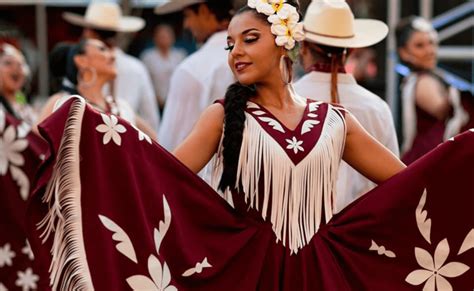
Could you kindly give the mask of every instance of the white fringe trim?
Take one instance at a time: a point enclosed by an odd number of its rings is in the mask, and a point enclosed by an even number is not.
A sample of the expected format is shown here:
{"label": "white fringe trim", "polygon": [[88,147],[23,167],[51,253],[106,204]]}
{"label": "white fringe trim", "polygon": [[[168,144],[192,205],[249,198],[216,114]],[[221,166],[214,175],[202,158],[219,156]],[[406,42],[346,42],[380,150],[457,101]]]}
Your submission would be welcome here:
{"label": "white fringe trim", "polygon": [[[271,207],[270,220],[278,241],[282,241],[283,246],[289,245],[292,255],[296,253],[307,244],[318,230],[322,219],[324,204],[324,216],[327,223],[334,213],[337,174],[345,143],[346,129],[344,118],[337,108],[329,105],[328,111],[319,140],[309,154],[295,166],[285,151],[261,126],[250,113],[246,113],[246,117],[237,175],[237,185],[242,184],[242,190],[245,194],[245,201],[254,209],[259,210],[260,199],[264,199],[261,210],[262,218],[266,219],[269,205]],[[218,184],[223,167],[222,160],[222,143],[218,150],[213,179],[214,187]],[[231,203],[232,194],[228,188],[224,194],[224,198]],[[263,178],[263,193],[259,193],[258,185]]]}
{"label": "white fringe trim", "polygon": [[52,175],[43,198],[43,203],[48,203],[49,211],[38,225],[38,229],[43,229],[41,236],[43,243],[47,241],[50,235],[54,233],[51,251],[52,259],[50,267],[50,285],[53,290],[94,290],[87,261],[82,230],[81,197],[79,150],[82,122],[86,104],[85,100],[79,96],[71,96],[75,98],[71,105]]}

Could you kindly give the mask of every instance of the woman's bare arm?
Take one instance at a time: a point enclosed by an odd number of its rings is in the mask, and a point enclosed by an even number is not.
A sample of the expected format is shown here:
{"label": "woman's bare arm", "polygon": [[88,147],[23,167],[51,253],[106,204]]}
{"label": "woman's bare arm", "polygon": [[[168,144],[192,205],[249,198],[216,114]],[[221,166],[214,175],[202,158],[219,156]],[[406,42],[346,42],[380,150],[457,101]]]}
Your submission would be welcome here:
{"label": "woman's bare arm", "polygon": [[218,104],[213,104],[204,111],[188,137],[177,148],[173,153],[179,160],[195,173],[198,173],[209,161],[216,152],[219,145],[220,139],[222,134],[224,118],[224,109],[222,105]]}
{"label": "woman's bare arm", "polygon": [[369,179],[377,184],[386,180],[401,171],[406,167],[395,155],[370,135],[350,113],[346,113],[347,132],[345,149],[344,150],[343,159],[355,169]]}

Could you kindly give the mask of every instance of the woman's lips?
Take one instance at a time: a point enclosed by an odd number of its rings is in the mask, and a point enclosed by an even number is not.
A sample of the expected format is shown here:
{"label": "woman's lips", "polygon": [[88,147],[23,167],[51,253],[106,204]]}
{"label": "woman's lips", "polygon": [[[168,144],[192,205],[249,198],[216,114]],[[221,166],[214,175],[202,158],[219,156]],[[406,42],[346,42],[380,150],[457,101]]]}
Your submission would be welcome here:
{"label": "woman's lips", "polygon": [[251,63],[245,62],[236,62],[234,66],[237,72],[240,72],[247,68],[247,67],[251,65]]}

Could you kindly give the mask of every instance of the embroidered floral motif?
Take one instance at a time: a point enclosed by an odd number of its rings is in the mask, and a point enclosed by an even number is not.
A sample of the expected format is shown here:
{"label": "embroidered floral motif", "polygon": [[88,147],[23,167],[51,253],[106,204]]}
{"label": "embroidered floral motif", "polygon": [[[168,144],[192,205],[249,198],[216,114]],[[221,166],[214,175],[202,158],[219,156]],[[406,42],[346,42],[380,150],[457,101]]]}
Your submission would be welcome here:
{"label": "embroidered floral motif", "polygon": [[297,137],[293,137],[290,141],[290,139],[287,139],[285,140],[289,143],[287,147],[286,148],[290,150],[293,150],[296,155],[299,151],[304,151],[304,148],[300,145],[302,145],[303,141],[299,141],[295,138]]}
{"label": "embroidered floral motif", "polygon": [[38,285],[35,283],[39,280],[39,276],[33,273],[33,272],[31,268],[27,268],[24,272],[19,271],[18,274],[18,278],[15,283],[17,287],[21,287],[23,291],[36,290]]}
{"label": "embroidered floral motif", "polygon": [[171,275],[168,267],[166,263],[162,266],[159,260],[154,255],[150,255],[148,261],[148,270],[151,278],[141,275],[136,275],[128,278],[127,281],[130,286],[134,290],[145,290],[168,291],[177,291],[177,288],[171,285],[170,286],[171,279]]}
{"label": "embroidered floral motif", "polygon": [[28,147],[28,141],[24,139],[16,139],[16,135],[15,128],[11,125],[7,127],[5,131],[4,130],[5,120],[0,125],[0,134],[4,133],[0,140],[0,175],[2,176],[6,174],[8,169],[9,164],[17,166],[24,166],[24,158],[20,153]]}
{"label": "embroidered floral motif", "polygon": [[101,124],[96,127],[97,132],[105,133],[103,137],[103,144],[105,145],[109,143],[111,139],[113,140],[116,145],[120,146],[121,144],[121,138],[120,133],[125,133],[126,129],[123,125],[119,124],[118,125],[118,120],[116,116],[112,115],[108,116],[102,113],[101,114],[104,124]]}
{"label": "embroidered floral motif", "polygon": [[212,265],[208,263],[207,256],[203,261],[202,263],[198,262],[194,268],[191,268],[186,271],[181,275],[184,277],[188,277],[197,273],[201,273],[204,268],[208,268],[213,266]]}
{"label": "embroidered floral motif", "polygon": [[311,102],[308,107],[309,112],[313,112],[317,110],[318,110],[319,106],[323,103],[321,102]]}
{"label": "embroidered floral motif", "polygon": [[437,290],[442,291],[453,291],[451,284],[444,277],[452,278],[457,277],[469,270],[468,266],[459,262],[451,262],[445,265],[445,263],[450,251],[447,239],[443,239],[437,246],[435,251],[434,258],[426,250],[415,247],[415,256],[418,263],[423,269],[419,269],[412,272],[407,276],[405,280],[412,285],[419,285],[425,282],[423,290],[429,291],[433,291]]}
{"label": "embroidered floral motif", "polygon": [[27,255],[30,260],[34,260],[34,255],[32,251],[28,240],[26,240],[25,248],[24,246],[22,249],[22,253],[26,255]]}
{"label": "embroidered floral motif", "polygon": [[383,246],[378,246],[372,239],[371,243],[372,243],[370,248],[369,249],[369,250],[378,251],[376,252],[380,255],[384,255],[391,258],[395,258],[396,256],[394,252],[388,250]]}
{"label": "embroidered floral motif", "polygon": [[15,252],[11,250],[11,247],[9,243],[8,243],[1,247],[0,248],[0,267],[8,266],[12,266],[12,260],[15,256]]}
{"label": "embroidered floral motif", "polygon": [[137,129],[139,141],[141,141],[145,140],[150,144],[152,144],[152,141],[150,137],[138,128],[136,126],[132,125],[132,126],[136,131]]}
{"label": "embroidered floral motif", "polygon": [[459,255],[473,248],[474,248],[474,229],[471,229],[471,230],[467,235],[462,244],[458,253],[458,255]]}

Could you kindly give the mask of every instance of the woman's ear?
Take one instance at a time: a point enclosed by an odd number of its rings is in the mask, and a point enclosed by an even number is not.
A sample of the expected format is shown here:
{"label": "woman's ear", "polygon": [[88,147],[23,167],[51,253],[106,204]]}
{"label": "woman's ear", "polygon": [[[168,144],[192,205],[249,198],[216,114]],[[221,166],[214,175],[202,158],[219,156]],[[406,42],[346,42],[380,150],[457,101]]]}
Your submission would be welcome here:
{"label": "woman's ear", "polygon": [[400,59],[404,61],[405,62],[410,62],[411,59],[411,55],[405,47],[402,47],[398,49],[398,53],[400,57]]}
{"label": "woman's ear", "polygon": [[74,56],[74,62],[76,65],[78,69],[83,68],[87,66],[87,62],[86,57],[85,55],[78,55]]}

